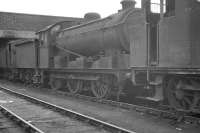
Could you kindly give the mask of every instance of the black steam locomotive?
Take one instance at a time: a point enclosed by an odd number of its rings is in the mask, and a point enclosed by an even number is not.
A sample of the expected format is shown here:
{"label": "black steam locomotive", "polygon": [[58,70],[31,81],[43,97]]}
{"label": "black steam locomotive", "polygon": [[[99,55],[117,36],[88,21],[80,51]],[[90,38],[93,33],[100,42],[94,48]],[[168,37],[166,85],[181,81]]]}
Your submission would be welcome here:
{"label": "black steam locomotive", "polygon": [[[3,56],[1,66],[5,76],[11,79],[19,79],[26,82],[50,85],[53,90],[66,89],[72,93],[91,92],[96,98],[106,98],[110,96],[116,96],[120,97],[122,94],[126,97],[143,98],[156,101],[165,101],[173,107],[191,111],[200,112],[200,25],[200,2],[197,0],[160,0],[159,4],[152,3],[151,0],[142,0],[142,8],[136,8],[134,0],[123,0],[121,3],[123,8],[116,13],[105,18],[100,18],[100,15],[96,13],[89,13],[85,15],[84,21],[79,24],[66,28],[66,22],[60,22],[50,26],[38,32],[37,31],[38,39],[20,40],[10,42],[5,48],[1,48],[0,54]],[[159,7],[159,13],[151,12],[155,6]]]}

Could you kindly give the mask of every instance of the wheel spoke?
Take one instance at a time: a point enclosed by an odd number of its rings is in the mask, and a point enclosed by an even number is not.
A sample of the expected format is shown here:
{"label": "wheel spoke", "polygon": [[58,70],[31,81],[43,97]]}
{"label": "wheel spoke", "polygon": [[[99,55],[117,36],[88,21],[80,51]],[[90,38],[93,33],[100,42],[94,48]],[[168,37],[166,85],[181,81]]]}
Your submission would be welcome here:
{"label": "wheel spoke", "polygon": [[91,90],[92,88],[92,91],[95,97],[99,98],[103,98],[107,95],[109,90],[109,86],[105,83],[100,81],[95,81],[91,84],[93,84]]}
{"label": "wheel spoke", "polygon": [[69,89],[70,93],[76,94],[77,93],[81,90],[83,86],[83,82],[80,80],[70,80],[69,82],[68,80],[67,87]]}
{"label": "wheel spoke", "polygon": [[188,97],[184,97],[183,101],[188,105],[191,105],[192,103],[192,102]]}

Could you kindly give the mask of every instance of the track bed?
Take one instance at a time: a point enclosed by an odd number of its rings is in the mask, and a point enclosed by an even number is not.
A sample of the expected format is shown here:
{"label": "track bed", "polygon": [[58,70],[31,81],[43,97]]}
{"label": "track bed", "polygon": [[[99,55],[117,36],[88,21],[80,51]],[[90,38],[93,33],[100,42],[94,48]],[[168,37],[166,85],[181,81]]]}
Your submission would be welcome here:
{"label": "track bed", "polygon": [[135,131],[139,133],[154,133],[158,132],[167,133],[171,132],[172,133],[177,133],[181,132],[186,133],[188,132],[193,133],[197,133],[200,131],[200,127],[199,126],[195,126],[191,124],[185,123],[177,123],[175,125],[171,119],[161,119],[157,117],[139,112],[135,111],[129,111],[124,109],[113,107],[106,105],[82,100],[68,97],[59,95],[52,94],[52,93],[42,89],[37,89],[29,87],[24,87],[21,85],[11,84],[13,83],[3,81],[4,86],[8,86],[12,89],[19,92],[24,93],[43,100],[46,101],[77,111],[83,114],[86,114],[95,118],[101,119],[101,120],[118,125],[130,130]]}

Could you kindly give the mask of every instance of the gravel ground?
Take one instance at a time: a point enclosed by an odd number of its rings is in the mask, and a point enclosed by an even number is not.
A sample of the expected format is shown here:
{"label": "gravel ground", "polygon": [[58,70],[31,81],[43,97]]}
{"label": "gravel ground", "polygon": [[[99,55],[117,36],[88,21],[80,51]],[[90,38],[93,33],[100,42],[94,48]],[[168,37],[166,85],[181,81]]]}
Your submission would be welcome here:
{"label": "gravel ground", "polygon": [[38,89],[30,87],[26,87],[18,83],[13,84],[13,83],[6,81],[0,80],[0,83],[6,87],[10,87],[9,88],[14,90],[37,98],[57,105],[70,109],[89,116],[108,122],[122,127],[127,129],[132,130],[138,133],[199,133],[200,131],[200,126],[197,126],[185,123],[176,124],[172,124],[172,120],[165,119],[161,119],[157,117],[149,115],[134,111],[130,111],[123,109],[93,102],[87,101],[83,101],[83,100],[65,96],[58,94],[53,93],[50,91],[46,89]]}

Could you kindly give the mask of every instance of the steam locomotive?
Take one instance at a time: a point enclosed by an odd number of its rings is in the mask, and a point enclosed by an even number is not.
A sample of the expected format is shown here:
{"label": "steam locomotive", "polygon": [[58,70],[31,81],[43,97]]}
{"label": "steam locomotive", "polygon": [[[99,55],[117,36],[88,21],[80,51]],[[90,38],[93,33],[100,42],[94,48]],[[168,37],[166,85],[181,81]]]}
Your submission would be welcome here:
{"label": "steam locomotive", "polygon": [[[167,103],[172,107],[200,113],[200,56],[199,52],[200,48],[200,2],[197,0],[160,0],[160,4],[155,4],[150,0],[142,0],[140,9],[135,7],[135,1],[131,0],[122,0],[122,9],[117,13],[102,19],[98,13],[87,13],[84,18],[84,21],[76,25],[72,25],[66,29],[66,22],[60,22],[50,26],[37,32],[38,39],[20,40],[10,42],[5,48],[1,48],[0,53],[5,61],[5,64],[1,66],[5,76],[11,79],[18,79],[30,83],[51,85],[52,90],[65,89],[74,94],[85,92],[90,92],[99,99],[114,96],[120,99],[120,96],[136,98],[143,98],[158,102],[163,101]],[[155,6],[159,7],[159,14],[152,11]]]}

